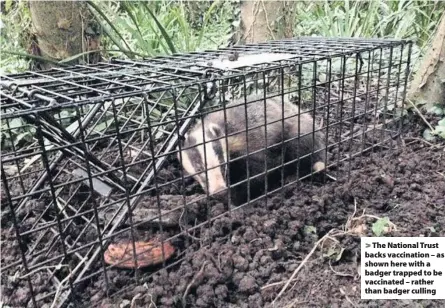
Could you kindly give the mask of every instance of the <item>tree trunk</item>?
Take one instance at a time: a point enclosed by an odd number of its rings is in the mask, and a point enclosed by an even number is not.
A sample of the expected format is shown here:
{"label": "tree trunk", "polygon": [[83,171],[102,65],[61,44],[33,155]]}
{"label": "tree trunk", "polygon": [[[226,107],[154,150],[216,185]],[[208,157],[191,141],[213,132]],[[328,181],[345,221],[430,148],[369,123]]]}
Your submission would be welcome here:
{"label": "tree trunk", "polygon": [[439,104],[445,107],[445,13],[444,13],[432,41],[431,47],[425,55],[420,66],[418,71],[415,75],[411,84],[407,97],[410,100],[416,105],[422,105],[423,109],[427,110],[435,104]]}
{"label": "tree trunk", "polygon": [[284,38],[289,38],[293,36],[294,16],[295,1],[271,1],[258,0],[254,1],[241,1],[241,23],[237,41],[242,44],[255,43],[264,42],[268,40],[272,40]]}
{"label": "tree trunk", "polygon": [[[33,52],[40,56],[56,61],[63,60],[85,52],[99,49],[99,36],[92,21],[92,17],[87,7],[86,2],[80,1],[29,1],[30,10],[34,33],[36,41],[33,47]],[[92,63],[96,62],[101,58],[99,53],[88,53],[81,57],[74,59],[69,63],[77,63],[81,62]],[[52,65],[48,63],[39,64],[39,68],[44,69],[50,68]]]}

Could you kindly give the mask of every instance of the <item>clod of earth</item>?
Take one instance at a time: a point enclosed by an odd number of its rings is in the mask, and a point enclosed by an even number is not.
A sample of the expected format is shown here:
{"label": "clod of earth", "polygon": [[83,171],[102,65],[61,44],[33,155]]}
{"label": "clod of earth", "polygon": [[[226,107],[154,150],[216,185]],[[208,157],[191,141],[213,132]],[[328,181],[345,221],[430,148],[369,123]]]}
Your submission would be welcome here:
{"label": "clod of earth", "polygon": [[[119,268],[131,269],[142,268],[159,264],[169,259],[174,254],[175,250],[173,246],[168,242],[164,242],[163,245],[158,240],[152,240],[147,242],[139,241],[135,242],[136,257],[134,253],[132,241],[128,241],[110,244],[104,255],[105,262]],[[162,250],[162,245],[164,249],[164,257]]]}

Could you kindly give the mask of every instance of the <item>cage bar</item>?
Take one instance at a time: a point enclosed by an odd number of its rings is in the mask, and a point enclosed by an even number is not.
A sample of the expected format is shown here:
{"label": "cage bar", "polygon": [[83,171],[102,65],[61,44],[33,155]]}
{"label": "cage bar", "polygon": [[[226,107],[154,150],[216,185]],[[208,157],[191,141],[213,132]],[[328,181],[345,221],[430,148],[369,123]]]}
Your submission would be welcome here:
{"label": "cage bar", "polygon": [[[140,60],[113,59],[93,65],[80,65],[4,76],[0,82],[1,115],[2,227],[2,273],[2,282],[14,287],[3,286],[5,304],[38,307],[54,303],[58,306],[78,301],[76,295],[95,279],[103,277],[110,296],[117,290],[107,276],[118,267],[106,264],[103,256],[109,244],[124,239],[130,240],[133,254],[128,262],[139,263],[134,243],[142,237],[160,238],[162,252],[161,268],[180,263],[181,248],[177,248],[175,257],[168,259],[163,243],[195,241],[198,232],[221,217],[259,200],[268,200],[278,193],[284,206],[285,190],[307,179],[314,185],[322,185],[323,181],[350,176],[353,159],[384,148],[392,148],[403,126],[403,109],[410,62],[411,42],[402,40],[341,38],[299,37],[290,39]],[[226,212],[214,213],[215,198],[202,190],[191,174],[184,174],[181,164],[181,140],[196,121],[217,110],[227,111],[226,102],[236,100],[247,110],[247,104],[253,103],[250,95],[255,95],[265,106],[268,99],[290,100],[315,119],[312,130],[325,133],[325,170],[321,177],[314,172],[302,177],[297,173],[291,181],[285,183],[284,172],[280,186],[272,191],[265,182],[265,194],[257,198],[247,197],[247,203],[230,207],[231,185],[228,190]],[[26,288],[28,296],[19,303],[15,302],[15,292]],[[282,171],[293,162],[301,163],[301,158],[279,165]],[[262,175],[274,171],[265,162]],[[138,275],[136,270],[135,281],[143,281],[148,274]],[[245,182],[249,186],[255,177],[248,177]],[[241,132],[249,138],[250,127]],[[264,150],[272,146],[266,139]],[[238,57],[234,62],[230,59],[235,53]],[[267,133],[268,125],[258,125],[263,128]],[[233,160],[220,164],[228,166]]]}

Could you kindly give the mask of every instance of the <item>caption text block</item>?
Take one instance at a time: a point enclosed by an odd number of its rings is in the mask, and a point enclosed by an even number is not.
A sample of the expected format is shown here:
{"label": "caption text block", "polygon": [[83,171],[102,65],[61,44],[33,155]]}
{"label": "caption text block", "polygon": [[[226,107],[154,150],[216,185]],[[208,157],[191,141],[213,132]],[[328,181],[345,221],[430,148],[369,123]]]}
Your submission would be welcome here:
{"label": "caption text block", "polygon": [[361,299],[445,299],[445,263],[445,237],[362,237],[361,242]]}

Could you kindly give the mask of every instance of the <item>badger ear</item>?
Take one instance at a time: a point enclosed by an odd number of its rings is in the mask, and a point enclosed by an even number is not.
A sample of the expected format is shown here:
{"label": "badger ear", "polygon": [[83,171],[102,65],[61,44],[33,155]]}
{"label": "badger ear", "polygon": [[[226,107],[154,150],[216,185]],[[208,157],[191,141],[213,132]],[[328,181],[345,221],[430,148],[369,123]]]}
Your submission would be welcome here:
{"label": "badger ear", "polygon": [[222,131],[220,127],[216,124],[214,123],[210,123],[208,127],[209,131],[210,132],[212,136],[217,137],[221,137],[222,135]]}

